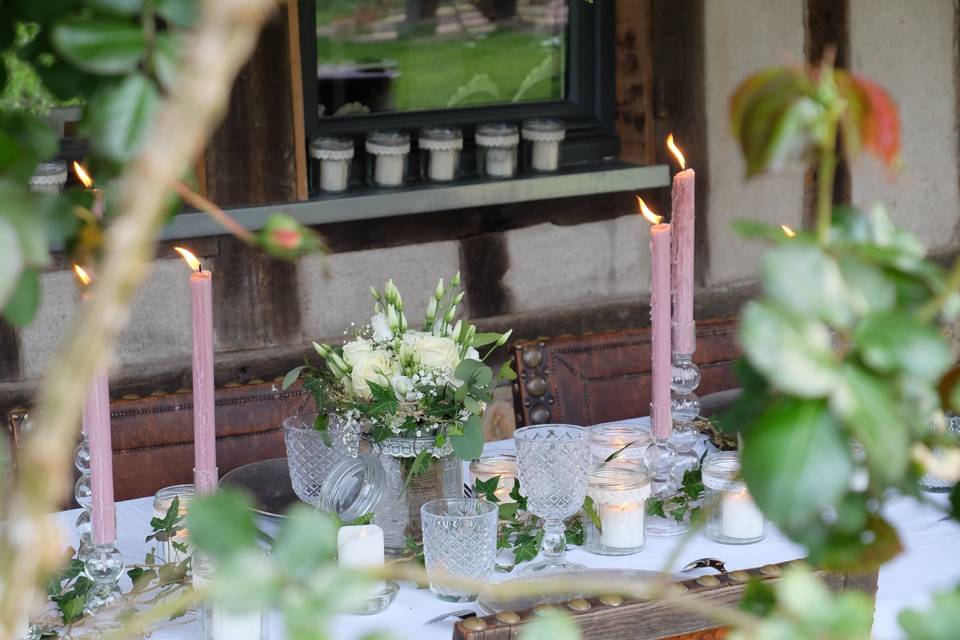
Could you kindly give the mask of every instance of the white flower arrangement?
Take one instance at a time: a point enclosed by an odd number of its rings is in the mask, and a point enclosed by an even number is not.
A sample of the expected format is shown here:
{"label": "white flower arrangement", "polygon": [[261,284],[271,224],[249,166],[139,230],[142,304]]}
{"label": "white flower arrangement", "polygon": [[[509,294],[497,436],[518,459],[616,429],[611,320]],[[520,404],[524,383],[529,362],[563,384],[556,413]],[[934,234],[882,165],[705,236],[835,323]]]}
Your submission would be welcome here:
{"label": "white flower arrangement", "polygon": [[[482,413],[492,399],[491,390],[501,379],[513,379],[515,375],[506,363],[496,378],[484,362],[496,348],[505,345],[511,333],[478,333],[474,325],[455,316],[464,296],[458,272],[451,281],[449,290],[440,279],[430,298],[421,331],[410,329],[405,316],[402,296],[391,279],[387,282],[382,293],[372,288],[375,312],[368,324],[339,348],[314,342],[313,346],[327,366],[316,368],[308,364],[292,370],[284,381],[285,388],[301,376],[320,407],[336,415],[342,436],[349,446],[356,443],[360,433],[369,431],[377,442],[389,437],[431,437],[436,441],[432,450],[435,455],[449,444],[460,458],[467,460],[480,456],[483,446]],[[317,429],[328,429],[328,418],[322,414]],[[483,347],[490,347],[482,357],[478,349]]]}

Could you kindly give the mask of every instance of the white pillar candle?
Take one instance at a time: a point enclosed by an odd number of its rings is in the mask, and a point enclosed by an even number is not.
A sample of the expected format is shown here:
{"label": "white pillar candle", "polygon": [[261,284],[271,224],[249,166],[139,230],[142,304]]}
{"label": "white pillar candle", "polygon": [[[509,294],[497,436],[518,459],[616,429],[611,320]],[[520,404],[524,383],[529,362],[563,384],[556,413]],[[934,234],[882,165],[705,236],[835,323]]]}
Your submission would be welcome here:
{"label": "white pillar candle", "polygon": [[601,543],[606,547],[621,549],[629,549],[644,546],[645,513],[645,502],[614,504],[604,504],[599,506],[598,513],[601,525]]}
{"label": "white pillar candle", "polygon": [[428,174],[431,181],[441,182],[454,180],[455,174],[455,162],[458,151],[454,149],[437,149],[429,151],[429,169]]}
{"label": "white pillar candle", "polygon": [[403,181],[404,164],[405,156],[401,155],[382,155],[377,157],[375,164],[375,181],[377,185],[392,187],[401,186]]}
{"label": "white pillar candle", "polygon": [[559,151],[560,143],[557,141],[539,141],[532,144],[531,167],[537,171],[548,172],[557,171],[559,160]]}
{"label": "white pillar candle", "polygon": [[721,500],[721,535],[727,538],[749,540],[764,536],[764,517],[762,513],[756,506],[746,487],[742,487],[739,491],[729,491],[723,492]]}
{"label": "white pillar candle", "polygon": [[[263,613],[259,610],[253,613],[239,614],[229,613],[214,605],[210,605],[209,617],[205,622],[209,627],[204,635],[205,640],[260,640],[262,636]],[[196,565],[191,579],[193,584],[197,588],[206,587],[211,584],[212,571],[208,565]]]}
{"label": "white pillar candle", "polygon": [[348,176],[349,160],[321,160],[321,190],[331,192],[338,192],[346,190],[348,183]]}
{"label": "white pillar candle", "polygon": [[485,151],[486,155],[485,170],[486,175],[497,177],[511,177],[515,175],[516,159],[516,147],[510,147],[508,148],[490,148]]}
{"label": "white pillar candle", "polygon": [[[339,529],[337,538],[338,564],[340,568],[361,570],[380,569],[384,568],[384,534],[382,528],[376,525],[364,525],[360,526],[344,526]],[[374,583],[371,591],[377,593],[383,591],[385,584],[382,580]]]}

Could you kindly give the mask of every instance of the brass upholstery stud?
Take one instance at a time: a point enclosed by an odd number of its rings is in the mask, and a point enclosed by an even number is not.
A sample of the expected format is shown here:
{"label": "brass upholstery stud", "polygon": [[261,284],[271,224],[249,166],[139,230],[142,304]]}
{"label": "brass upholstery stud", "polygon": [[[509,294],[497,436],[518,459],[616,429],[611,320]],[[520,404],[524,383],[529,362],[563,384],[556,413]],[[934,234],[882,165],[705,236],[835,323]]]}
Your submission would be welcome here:
{"label": "brass upholstery stud", "polygon": [[136,394],[126,394],[121,397],[122,400],[137,400],[141,397],[140,396]]}
{"label": "brass upholstery stud", "polygon": [[542,361],[542,352],[538,349],[534,347],[528,347],[523,350],[522,359],[525,365],[529,367],[536,367],[540,365]]}
{"label": "brass upholstery stud", "polygon": [[612,607],[618,607],[624,603],[623,597],[617,594],[605,594],[598,597],[599,602],[605,605]]}
{"label": "brass upholstery stud", "polygon": [[581,598],[577,598],[572,600],[567,603],[568,608],[574,611],[581,612],[590,610],[592,606],[589,601]]}
{"label": "brass upholstery stud", "polygon": [[739,570],[728,573],[728,576],[733,582],[738,583],[744,583],[749,581],[751,576],[747,571]]}
{"label": "brass upholstery stud", "polygon": [[536,615],[543,615],[555,611],[555,607],[548,605],[541,604],[534,607],[531,611]]}
{"label": "brass upholstery stud", "polygon": [[702,586],[709,587],[715,587],[720,585],[720,580],[716,576],[712,575],[705,575],[697,578],[696,582]]}
{"label": "brass upholstery stud", "polygon": [[486,629],[488,625],[484,619],[477,617],[473,617],[467,619],[462,622],[463,627],[471,631],[480,631]]}
{"label": "brass upholstery stud", "polygon": [[689,591],[689,588],[685,584],[679,583],[674,583],[669,586],[669,591],[676,595],[680,595],[685,593]]}
{"label": "brass upholstery stud", "polygon": [[528,380],[525,386],[528,392],[533,395],[538,397],[544,395],[547,389],[547,382],[541,377],[537,376]]}
{"label": "brass upholstery stud", "polygon": [[520,622],[521,618],[516,612],[510,611],[504,611],[496,614],[496,620],[504,624],[512,625]]}
{"label": "brass upholstery stud", "polygon": [[782,568],[776,565],[768,564],[763,566],[759,569],[760,573],[766,576],[771,577],[778,577],[782,576]]}

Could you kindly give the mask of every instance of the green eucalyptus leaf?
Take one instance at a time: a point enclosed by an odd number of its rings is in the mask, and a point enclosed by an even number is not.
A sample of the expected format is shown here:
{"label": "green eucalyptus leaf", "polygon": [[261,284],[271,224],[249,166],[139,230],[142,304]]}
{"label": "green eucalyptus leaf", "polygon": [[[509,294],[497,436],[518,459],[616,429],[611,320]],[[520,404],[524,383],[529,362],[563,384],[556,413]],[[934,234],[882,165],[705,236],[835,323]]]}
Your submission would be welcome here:
{"label": "green eucalyptus leaf", "polygon": [[872,474],[886,482],[895,484],[901,480],[907,468],[909,448],[909,439],[906,425],[902,422],[896,400],[895,390],[881,379],[853,364],[847,364],[844,368],[836,389],[831,398],[831,407],[844,421],[851,433],[866,448],[867,462]]}
{"label": "green eucalyptus leaf", "polygon": [[305,505],[298,505],[292,508],[277,535],[272,551],[272,558],[283,571],[293,576],[305,579],[320,566],[333,560],[336,549],[337,535],[337,527],[332,518],[325,514]]}
{"label": "green eucalyptus leaf", "polygon": [[837,364],[831,346],[831,336],[825,326],[801,315],[790,313],[787,309],[769,302],[749,302],[743,311],[740,333],[740,342],[752,366],[766,376],[772,385],[786,392],[805,397],[818,397],[828,395],[834,388],[837,377]]}
{"label": "green eucalyptus leaf", "polygon": [[[21,110],[11,112],[0,112],[0,171],[7,173],[16,180],[25,183],[32,174],[40,161],[56,154],[58,147],[57,137],[47,124],[34,115]],[[5,193],[4,200],[8,197]],[[18,189],[22,186],[17,184]]]}
{"label": "green eucalyptus leaf", "polygon": [[40,298],[40,279],[38,271],[34,269],[28,269],[22,272],[17,287],[3,309],[3,316],[10,324],[17,326],[25,326],[31,322],[39,306]]}
{"label": "green eucalyptus leaf", "polygon": [[776,596],[774,590],[767,582],[754,578],[746,584],[743,595],[739,604],[740,609],[757,616],[764,617],[769,616],[776,606]]}
{"label": "green eucalyptus leaf", "polygon": [[284,376],[281,387],[285,391],[299,378],[302,371],[308,367],[305,364],[292,369]]}
{"label": "green eucalyptus leaf", "polygon": [[68,17],[58,22],[52,33],[52,42],[59,53],[69,62],[81,70],[102,75],[117,75],[135,71],[146,49],[146,42],[144,34],[139,24],[118,18],[98,17]]}
{"label": "green eucalyptus leaf", "polygon": [[865,262],[855,255],[845,253],[838,256],[837,261],[842,275],[847,284],[846,289],[848,297],[847,304],[858,314],[862,316],[869,313],[886,311],[892,309],[896,302],[896,288],[894,284],[887,276],[882,269],[872,264]]}
{"label": "green eucalyptus leaf", "polygon": [[163,19],[172,24],[179,27],[190,27],[194,22],[196,17],[199,4],[196,0],[155,0],[155,8],[157,12]]}
{"label": "green eucalyptus leaf", "polygon": [[849,446],[836,419],[830,412],[826,402],[783,397],[760,416],[745,438],[742,456],[744,477],[756,502],[767,516],[788,534],[801,530],[811,521],[818,517],[821,509],[835,504],[845,494],[853,468]]}
{"label": "green eucalyptus leaf", "polygon": [[50,263],[50,257],[48,245],[48,230],[43,209],[37,206],[39,198],[23,189],[6,181],[0,181],[0,200],[4,213],[17,229],[23,260],[26,266],[37,267],[43,267]]}
{"label": "green eucalyptus leaf", "polygon": [[143,0],[85,0],[90,7],[98,11],[118,15],[139,15],[143,7]]}
{"label": "green eucalyptus leaf", "polygon": [[130,75],[120,83],[103,89],[91,96],[83,126],[86,133],[90,136],[93,150],[111,160],[122,162],[128,161],[137,151],[147,126],[151,121],[159,103],[159,93],[157,88],[148,77],[138,72]]}
{"label": "green eucalyptus leaf", "polygon": [[219,562],[216,568],[216,578],[213,583],[213,597],[218,606],[229,612],[238,614],[270,608],[280,592],[281,579],[275,571],[270,560],[254,547],[246,548]]}
{"label": "green eucalyptus leaf", "polygon": [[186,521],[191,540],[200,550],[212,555],[226,557],[250,548],[255,544],[257,537],[256,528],[253,517],[252,505],[248,496],[236,491],[224,490],[212,496],[196,498],[191,504]]}
{"label": "green eucalyptus leaf", "polygon": [[502,334],[494,332],[489,332],[485,333],[477,333],[472,341],[472,347],[478,347],[485,346],[496,342],[500,338]]}
{"label": "green eucalyptus leaf", "polygon": [[913,609],[904,609],[898,616],[898,621],[905,633],[908,640],[952,640],[957,637],[958,629],[960,629],[960,589],[955,589],[933,595],[933,606],[924,611]]}
{"label": "green eucalyptus leaf", "polygon": [[0,305],[4,306],[16,290],[23,267],[23,257],[17,232],[11,221],[5,215],[0,215]]}
{"label": "green eucalyptus leaf", "polygon": [[156,38],[153,53],[153,64],[157,79],[162,87],[169,91],[174,85],[179,67],[182,42],[177,35],[169,33],[159,33]]}
{"label": "green eucalyptus leaf", "polygon": [[849,305],[850,296],[837,263],[816,244],[797,238],[767,252],[763,259],[762,278],[765,294],[799,315],[813,315],[835,327],[848,327],[855,317]]}
{"label": "green eucalyptus leaf", "polygon": [[455,369],[454,376],[458,379],[466,382],[470,380],[478,370],[485,366],[482,362],[471,359],[463,359]]}
{"label": "green eucalyptus leaf", "polygon": [[482,454],[484,445],[484,437],[482,419],[476,415],[472,415],[464,424],[462,435],[451,436],[450,440],[456,455],[462,460],[472,460],[477,458]]}
{"label": "green eucalyptus leaf", "polygon": [[854,333],[854,343],[864,362],[872,368],[883,373],[901,372],[910,377],[935,382],[948,370],[953,362],[947,342],[936,328],[913,315],[900,311],[873,314],[865,318]]}

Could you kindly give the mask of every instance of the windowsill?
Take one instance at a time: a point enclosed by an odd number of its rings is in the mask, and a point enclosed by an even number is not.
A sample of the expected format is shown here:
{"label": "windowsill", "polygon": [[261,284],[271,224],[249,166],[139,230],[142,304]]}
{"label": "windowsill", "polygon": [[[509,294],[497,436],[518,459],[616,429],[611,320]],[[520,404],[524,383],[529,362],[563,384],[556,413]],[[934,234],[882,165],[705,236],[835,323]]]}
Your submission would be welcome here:
{"label": "windowsill", "polygon": [[[303,224],[311,225],[367,219],[530,201],[637,190],[670,186],[669,168],[665,165],[639,166],[617,161],[588,166],[581,166],[546,175],[525,175],[509,180],[492,180],[470,179],[447,185],[426,185],[418,183],[398,189],[359,188],[342,194],[326,195],[306,201],[228,209],[228,213],[247,229],[260,230],[271,213],[282,211],[294,216]],[[165,240],[225,234],[224,228],[204,213],[186,212],[176,216],[160,235]]]}

